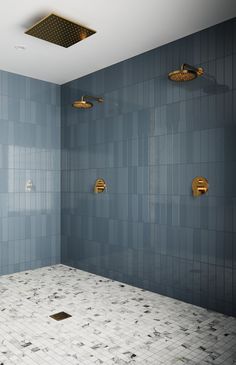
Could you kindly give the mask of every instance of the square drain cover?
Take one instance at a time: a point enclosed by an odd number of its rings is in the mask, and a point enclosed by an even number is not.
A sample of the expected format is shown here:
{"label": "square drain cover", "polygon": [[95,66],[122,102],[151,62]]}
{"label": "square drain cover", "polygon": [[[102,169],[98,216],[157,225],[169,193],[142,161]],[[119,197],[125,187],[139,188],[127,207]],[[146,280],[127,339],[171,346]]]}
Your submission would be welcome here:
{"label": "square drain cover", "polygon": [[62,311],[62,312],[57,313],[50,316],[52,318],[55,320],[59,321],[72,317],[71,315],[67,313]]}

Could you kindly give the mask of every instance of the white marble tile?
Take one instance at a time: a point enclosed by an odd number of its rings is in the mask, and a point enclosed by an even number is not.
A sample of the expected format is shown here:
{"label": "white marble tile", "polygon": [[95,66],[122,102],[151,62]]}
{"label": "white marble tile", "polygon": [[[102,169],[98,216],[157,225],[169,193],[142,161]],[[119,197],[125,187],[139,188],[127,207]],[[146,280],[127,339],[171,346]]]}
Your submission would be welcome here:
{"label": "white marble tile", "polygon": [[[9,365],[15,364],[20,365],[96,365],[104,364],[111,365],[115,364],[146,365],[197,365],[222,364],[227,365],[236,364],[236,319],[153,293],[117,282],[96,275],[60,265],[0,277],[0,364]],[[48,316],[61,311],[65,311],[73,317],[58,322]]]}

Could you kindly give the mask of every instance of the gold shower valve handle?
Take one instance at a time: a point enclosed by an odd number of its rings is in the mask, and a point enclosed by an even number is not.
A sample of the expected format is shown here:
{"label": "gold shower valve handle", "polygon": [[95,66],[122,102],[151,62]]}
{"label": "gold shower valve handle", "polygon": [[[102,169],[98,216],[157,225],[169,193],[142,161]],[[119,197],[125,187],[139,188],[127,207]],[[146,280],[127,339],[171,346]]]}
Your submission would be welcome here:
{"label": "gold shower valve handle", "polygon": [[106,183],[104,179],[100,178],[96,180],[94,187],[94,193],[100,193],[104,192],[104,191],[106,188]]}
{"label": "gold shower valve handle", "polygon": [[195,196],[196,197],[206,193],[208,190],[209,186],[208,181],[205,177],[199,176],[198,176],[194,178],[192,182],[192,190],[193,196]]}

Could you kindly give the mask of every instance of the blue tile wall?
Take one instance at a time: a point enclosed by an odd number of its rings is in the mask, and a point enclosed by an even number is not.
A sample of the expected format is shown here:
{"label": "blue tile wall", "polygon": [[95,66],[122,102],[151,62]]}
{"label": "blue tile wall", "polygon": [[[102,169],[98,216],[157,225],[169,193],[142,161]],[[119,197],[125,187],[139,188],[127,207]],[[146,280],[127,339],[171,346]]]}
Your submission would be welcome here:
{"label": "blue tile wall", "polygon": [[[228,314],[236,315],[236,171],[235,167],[236,157],[236,19],[228,21],[68,83],[62,86],[62,262],[67,264],[198,305]],[[183,62],[204,67],[204,76],[192,82],[182,84],[169,81],[167,77],[168,72],[177,69]],[[104,104],[96,104],[93,109],[85,111],[73,109],[70,104],[84,94],[101,95],[105,98]],[[209,178],[210,189],[208,194],[197,199],[191,196],[191,181],[197,174]],[[97,177],[104,177],[108,186],[107,192],[100,195],[93,194],[93,185]],[[3,174],[1,186],[4,190],[7,183]],[[3,125],[2,130],[6,133],[7,126]]]}
{"label": "blue tile wall", "polygon": [[[0,275],[42,266],[49,265],[60,262],[60,141],[61,127],[60,86],[7,72],[0,71]],[[28,179],[32,179],[34,189],[30,192],[26,192],[25,185]]]}

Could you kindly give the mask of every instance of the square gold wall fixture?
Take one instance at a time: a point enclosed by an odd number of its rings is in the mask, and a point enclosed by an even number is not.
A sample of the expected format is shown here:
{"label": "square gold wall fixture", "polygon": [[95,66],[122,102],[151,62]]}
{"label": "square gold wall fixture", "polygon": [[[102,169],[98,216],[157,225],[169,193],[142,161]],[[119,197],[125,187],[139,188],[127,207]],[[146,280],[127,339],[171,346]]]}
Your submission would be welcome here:
{"label": "square gold wall fixture", "polygon": [[96,33],[96,32],[92,30],[70,21],[54,14],[51,14],[41,20],[24,33],[35,37],[58,45],[67,48],[92,35]]}
{"label": "square gold wall fixture", "polygon": [[71,315],[66,313],[67,312],[61,312],[57,313],[49,316],[55,320],[59,321],[72,317]]}

